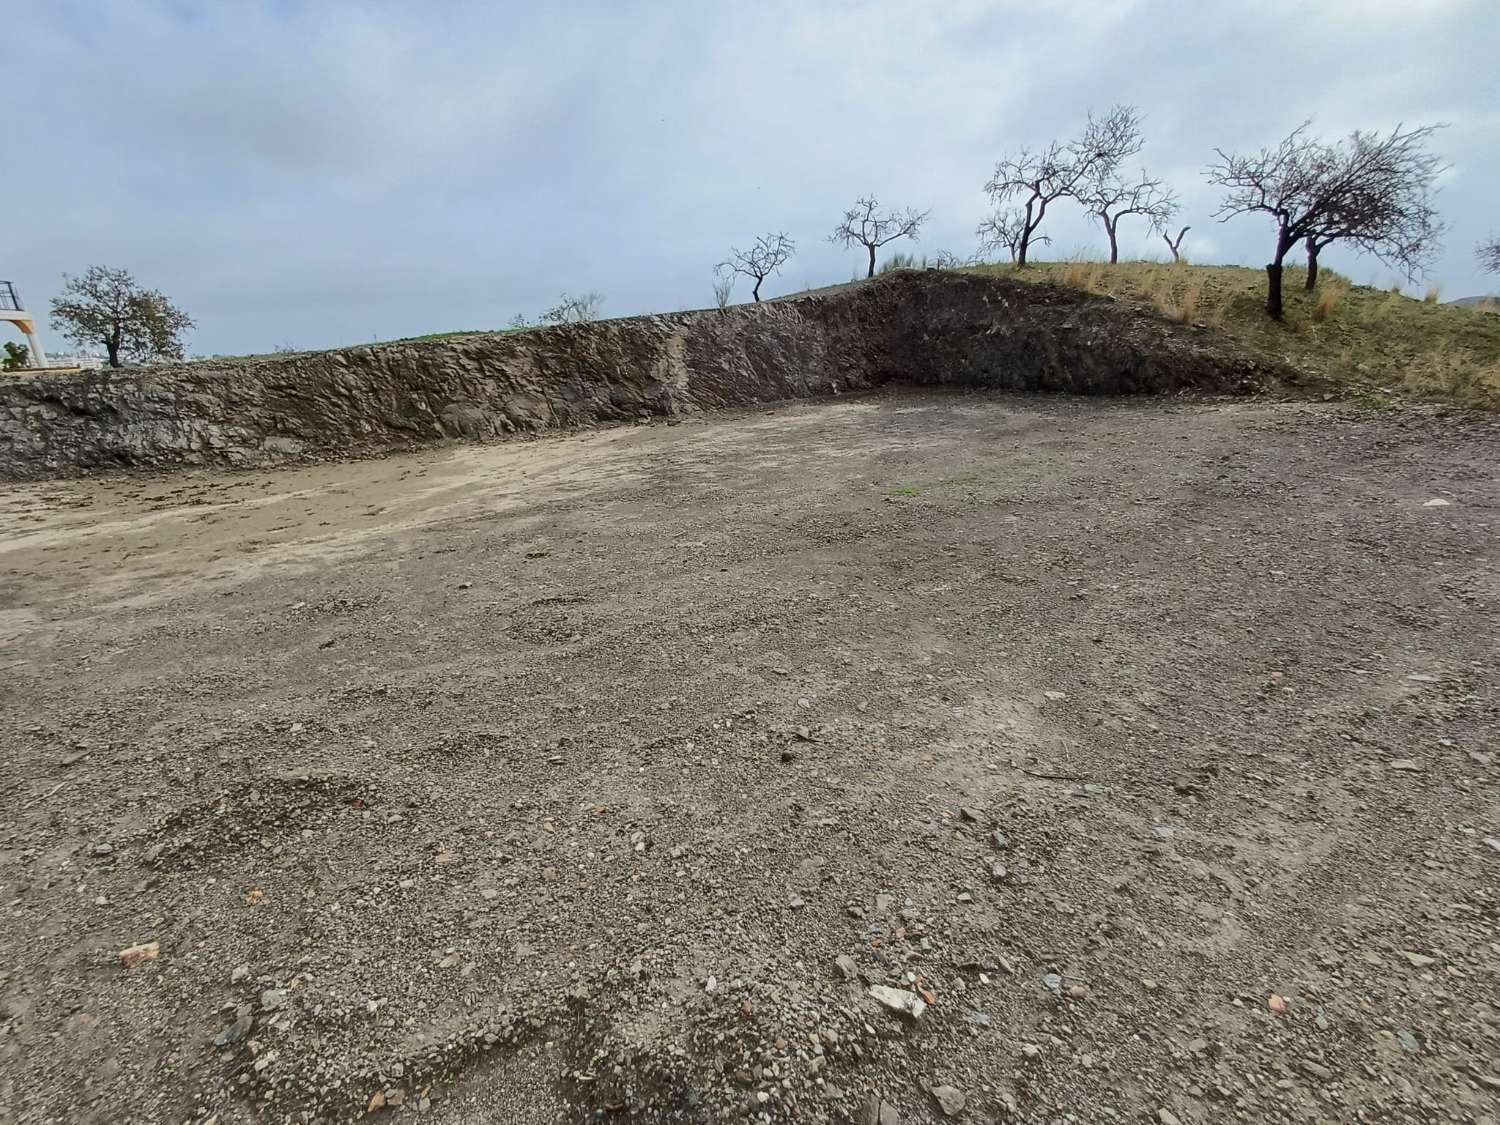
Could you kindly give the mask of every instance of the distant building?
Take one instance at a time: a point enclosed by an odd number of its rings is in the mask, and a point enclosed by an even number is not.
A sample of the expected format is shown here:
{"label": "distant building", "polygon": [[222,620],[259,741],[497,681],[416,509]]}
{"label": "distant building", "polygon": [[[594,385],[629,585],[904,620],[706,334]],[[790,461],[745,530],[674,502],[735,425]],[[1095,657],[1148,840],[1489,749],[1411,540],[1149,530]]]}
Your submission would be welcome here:
{"label": "distant building", "polygon": [[48,357],[46,366],[50,369],[67,369],[100,370],[104,365],[104,357],[82,353],[54,353]]}

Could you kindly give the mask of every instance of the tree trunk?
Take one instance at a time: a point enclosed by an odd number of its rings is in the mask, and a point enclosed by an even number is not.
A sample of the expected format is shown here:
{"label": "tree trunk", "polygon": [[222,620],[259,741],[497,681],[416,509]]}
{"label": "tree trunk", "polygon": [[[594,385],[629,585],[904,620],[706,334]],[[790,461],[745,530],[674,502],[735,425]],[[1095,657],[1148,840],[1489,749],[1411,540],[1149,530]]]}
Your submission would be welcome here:
{"label": "tree trunk", "polygon": [[763,278],[757,278],[752,293],[752,295],[755,302],[760,302],[759,291]]}
{"label": "tree trunk", "polygon": [[868,269],[867,278],[872,278],[875,276],[876,256],[876,247],[873,245],[868,245]]}
{"label": "tree trunk", "polygon": [[1018,268],[1024,268],[1026,265],[1026,259],[1029,242],[1029,232],[1023,231],[1018,243],[1017,249],[1015,255],[1015,262]]}
{"label": "tree trunk", "polygon": [[119,356],[121,344],[121,333],[117,330],[104,340],[106,345],[108,357],[108,363],[111,368],[117,368],[121,367]]}
{"label": "tree trunk", "polygon": [[1310,241],[1307,244],[1307,272],[1305,284],[1305,290],[1309,292],[1313,291],[1316,283],[1318,268],[1318,256],[1321,249],[1314,243]]}
{"label": "tree trunk", "polygon": [[1283,268],[1280,254],[1277,259],[1272,263],[1267,264],[1266,269],[1268,276],[1268,294],[1266,306],[1266,310],[1273,319],[1281,320],[1283,316],[1282,285]]}
{"label": "tree trunk", "polygon": [[1109,241],[1110,251],[1109,264],[1117,264],[1118,260],[1118,252],[1116,226],[1105,217],[1104,222]]}

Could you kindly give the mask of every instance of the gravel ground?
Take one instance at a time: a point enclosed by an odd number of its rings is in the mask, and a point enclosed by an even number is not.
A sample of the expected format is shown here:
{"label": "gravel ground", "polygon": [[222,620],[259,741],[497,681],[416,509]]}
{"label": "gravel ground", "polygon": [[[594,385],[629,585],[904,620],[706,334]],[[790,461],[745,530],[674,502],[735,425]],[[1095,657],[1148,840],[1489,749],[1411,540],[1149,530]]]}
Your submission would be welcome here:
{"label": "gravel ground", "polygon": [[13,486],[0,495],[0,1119],[7,1122],[558,1121],[1484,1122],[1500,1121],[1500,822],[1496,618],[1500,427],[1466,415],[1239,402],[894,395],[777,407],[660,425],[270,473],[211,473]]}

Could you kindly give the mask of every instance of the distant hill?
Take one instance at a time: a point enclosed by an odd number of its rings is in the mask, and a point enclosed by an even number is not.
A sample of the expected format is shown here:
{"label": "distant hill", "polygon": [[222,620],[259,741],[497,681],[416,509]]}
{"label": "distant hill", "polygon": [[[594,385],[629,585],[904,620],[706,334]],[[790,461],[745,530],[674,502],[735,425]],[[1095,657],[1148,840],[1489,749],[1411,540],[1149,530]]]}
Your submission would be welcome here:
{"label": "distant hill", "polygon": [[1500,296],[1490,295],[1486,296],[1474,296],[1456,299],[1447,303],[1456,306],[1494,312],[1500,312]]}

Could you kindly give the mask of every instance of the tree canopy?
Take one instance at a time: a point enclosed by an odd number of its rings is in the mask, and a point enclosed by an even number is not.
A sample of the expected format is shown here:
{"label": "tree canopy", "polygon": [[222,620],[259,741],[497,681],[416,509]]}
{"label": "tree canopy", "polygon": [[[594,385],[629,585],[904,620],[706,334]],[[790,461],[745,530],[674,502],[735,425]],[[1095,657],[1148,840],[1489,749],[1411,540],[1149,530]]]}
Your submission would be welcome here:
{"label": "tree canopy", "polygon": [[52,324],[62,335],[80,346],[104,346],[111,367],[119,368],[124,360],[180,359],[184,358],[183,334],[194,326],[193,320],[158,291],[139,286],[127,270],[92,265],[81,277],[64,276],[63,293],[51,301]]}

